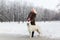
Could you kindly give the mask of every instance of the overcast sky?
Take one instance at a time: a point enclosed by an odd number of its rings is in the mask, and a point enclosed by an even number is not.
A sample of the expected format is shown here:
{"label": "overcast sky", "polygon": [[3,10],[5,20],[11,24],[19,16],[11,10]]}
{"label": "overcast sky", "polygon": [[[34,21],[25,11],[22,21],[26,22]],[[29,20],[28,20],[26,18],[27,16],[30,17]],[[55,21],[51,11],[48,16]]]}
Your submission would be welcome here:
{"label": "overcast sky", "polygon": [[56,6],[59,2],[59,0],[25,0],[25,2],[26,2],[38,7],[41,7],[53,10],[56,9]]}
{"label": "overcast sky", "polygon": [[57,9],[56,5],[60,2],[59,0],[8,0],[14,2],[15,1],[19,1],[23,3],[23,4],[26,3],[28,4],[26,5],[28,5],[32,4],[33,6],[38,7],[46,8],[52,10],[56,10]]}

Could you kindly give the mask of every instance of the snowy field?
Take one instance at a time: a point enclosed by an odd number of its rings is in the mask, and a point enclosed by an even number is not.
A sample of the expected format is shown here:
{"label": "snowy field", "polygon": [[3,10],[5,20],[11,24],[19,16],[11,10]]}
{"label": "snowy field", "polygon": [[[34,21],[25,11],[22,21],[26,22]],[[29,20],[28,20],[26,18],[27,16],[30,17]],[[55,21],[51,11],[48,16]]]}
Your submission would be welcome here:
{"label": "snowy field", "polygon": [[[0,34],[5,34],[16,35],[20,35],[18,34],[23,35],[29,35],[27,27],[27,22],[22,23],[24,22],[17,23],[19,22],[3,22],[1,23],[0,21]],[[43,22],[35,22],[37,23],[35,24],[40,26],[41,34],[41,36],[45,36],[51,38],[60,38],[60,21],[49,21],[45,22],[41,21]],[[39,34],[35,32],[35,35],[37,35]]]}

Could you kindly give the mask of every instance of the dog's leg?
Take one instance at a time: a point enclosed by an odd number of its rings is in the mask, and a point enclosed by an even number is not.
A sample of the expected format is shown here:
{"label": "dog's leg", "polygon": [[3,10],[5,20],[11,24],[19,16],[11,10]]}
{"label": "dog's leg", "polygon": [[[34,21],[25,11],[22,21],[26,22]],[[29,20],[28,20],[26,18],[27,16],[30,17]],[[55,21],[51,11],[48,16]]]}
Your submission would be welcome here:
{"label": "dog's leg", "polygon": [[31,35],[32,35],[31,31],[29,30],[30,39],[31,39]]}
{"label": "dog's leg", "polygon": [[31,39],[31,35],[32,35],[30,31],[29,34],[30,39]]}
{"label": "dog's leg", "polygon": [[38,36],[40,36],[40,32],[38,28],[37,31],[39,34]]}
{"label": "dog's leg", "polygon": [[29,34],[30,34],[30,38],[28,39],[32,40],[32,39],[34,35],[34,31],[30,31]]}

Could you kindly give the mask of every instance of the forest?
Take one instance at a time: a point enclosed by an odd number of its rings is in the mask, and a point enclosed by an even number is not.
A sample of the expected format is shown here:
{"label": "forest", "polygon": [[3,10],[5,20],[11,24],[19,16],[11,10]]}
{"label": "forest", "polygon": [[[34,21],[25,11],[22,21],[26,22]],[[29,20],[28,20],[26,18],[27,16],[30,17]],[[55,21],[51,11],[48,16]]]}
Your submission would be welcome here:
{"label": "forest", "polygon": [[0,0],[0,22],[10,22],[14,21],[14,22],[27,21],[27,19],[26,19],[28,15],[31,10],[31,8],[33,8],[34,7],[36,9],[37,13],[36,21],[56,21],[60,20],[60,12],[56,12],[56,11],[43,8],[39,7],[35,7],[33,5],[29,5],[29,7],[25,1],[24,5],[21,1],[19,2],[11,2],[3,0]]}

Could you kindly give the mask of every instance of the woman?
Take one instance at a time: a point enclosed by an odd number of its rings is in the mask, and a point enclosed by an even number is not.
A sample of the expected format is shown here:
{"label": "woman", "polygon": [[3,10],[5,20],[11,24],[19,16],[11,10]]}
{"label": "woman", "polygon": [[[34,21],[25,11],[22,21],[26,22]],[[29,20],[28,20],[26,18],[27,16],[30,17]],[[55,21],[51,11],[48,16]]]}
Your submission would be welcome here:
{"label": "woman", "polygon": [[[27,18],[28,22],[30,21],[31,25],[37,25],[35,23],[36,13],[37,13],[35,9],[33,7]],[[32,33],[32,38],[34,34],[34,30]]]}

